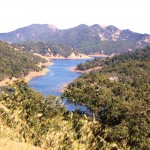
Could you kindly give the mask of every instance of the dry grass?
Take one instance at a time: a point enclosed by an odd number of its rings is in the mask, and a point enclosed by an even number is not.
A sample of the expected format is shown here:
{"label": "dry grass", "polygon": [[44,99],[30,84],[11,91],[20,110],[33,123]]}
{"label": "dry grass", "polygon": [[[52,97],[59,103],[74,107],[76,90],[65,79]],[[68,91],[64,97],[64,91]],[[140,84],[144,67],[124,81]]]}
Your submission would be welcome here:
{"label": "dry grass", "polygon": [[[44,109],[42,112],[43,114],[46,113],[46,114],[39,118],[39,109],[41,109],[42,105],[35,105],[35,107],[31,108],[36,110],[34,115],[30,114],[27,120],[26,115],[25,107],[20,106],[20,98],[22,101],[22,91],[20,92],[17,85],[14,86],[16,90],[14,95],[9,96],[8,93],[3,94],[4,100],[0,98],[1,102],[0,103],[0,150],[36,150],[43,148],[49,150],[89,150],[104,149],[108,150],[115,147],[118,147],[118,145],[114,143],[109,143],[105,140],[107,135],[108,131],[101,127],[103,126],[93,118],[89,119],[86,115],[82,116],[75,115],[72,113],[62,114],[66,111],[59,105],[55,107],[55,102],[53,105],[53,100],[51,97],[51,103],[44,103],[46,99],[40,99],[43,105],[43,108],[47,108],[48,112]],[[41,95],[36,95],[32,90],[27,92],[33,92],[37,98],[33,100],[31,99],[24,99],[26,100],[23,106],[27,103],[33,104],[40,102],[38,101]],[[55,110],[56,108],[60,111],[57,112]],[[50,107],[46,107],[45,105],[50,105]],[[21,86],[22,85],[26,86],[22,82]],[[38,145],[40,147],[34,147]]]}
{"label": "dry grass", "polygon": [[22,142],[17,142],[19,141],[18,134],[18,133],[13,131],[13,130],[8,127],[4,125],[3,124],[2,120],[0,118],[0,150],[44,150],[38,147],[33,146],[33,145]]}
{"label": "dry grass", "polygon": [[2,137],[0,140],[0,150],[43,150],[41,148],[37,147],[34,146],[29,144],[23,143],[12,141],[8,139],[3,139]]}

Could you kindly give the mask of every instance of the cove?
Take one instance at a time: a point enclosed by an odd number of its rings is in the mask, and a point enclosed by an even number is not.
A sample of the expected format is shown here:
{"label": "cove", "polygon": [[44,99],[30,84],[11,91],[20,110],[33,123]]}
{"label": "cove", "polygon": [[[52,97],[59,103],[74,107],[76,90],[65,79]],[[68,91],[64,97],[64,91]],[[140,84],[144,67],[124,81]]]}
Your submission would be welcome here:
{"label": "cove", "polygon": [[[50,95],[54,95],[60,97],[61,95],[60,89],[61,89],[63,85],[67,83],[67,84],[74,80],[73,79],[77,78],[82,74],[80,73],[70,71],[70,67],[73,67],[77,65],[78,64],[86,62],[87,59],[75,60],[64,59],[66,60],[57,59],[55,60],[52,60],[52,61],[54,64],[50,66],[46,67],[50,70],[46,75],[34,78],[31,80],[29,82],[30,87],[42,93],[46,96]],[[64,104],[67,110],[72,111],[76,110],[77,109],[82,109],[80,110],[85,111],[87,110],[86,107],[80,105],[76,105],[73,103],[69,103],[71,104],[66,103],[66,100],[63,100]]]}

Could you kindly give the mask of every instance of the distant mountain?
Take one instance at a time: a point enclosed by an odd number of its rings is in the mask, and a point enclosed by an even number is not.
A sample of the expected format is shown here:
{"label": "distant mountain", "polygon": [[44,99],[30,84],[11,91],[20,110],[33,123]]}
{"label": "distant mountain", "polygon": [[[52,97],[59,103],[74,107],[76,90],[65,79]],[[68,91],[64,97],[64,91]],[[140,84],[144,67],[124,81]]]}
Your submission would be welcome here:
{"label": "distant mountain", "polygon": [[146,34],[142,34],[133,32],[128,29],[126,30],[121,30],[114,26],[110,25],[111,26],[106,26],[106,27],[95,24],[96,25],[91,26],[91,30],[92,29],[97,33],[99,34],[100,39],[104,41],[105,40],[111,40],[113,41],[124,40],[138,42],[149,42],[150,44],[150,35]]}
{"label": "distant mountain", "polygon": [[4,40],[4,41],[16,43],[15,42],[33,41],[42,41],[40,40],[44,41],[48,38],[51,38],[48,36],[51,36],[55,33],[53,32],[57,32],[58,28],[52,25],[44,24],[43,25],[39,24],[34,24],[26,27],[20,28],[14,31],[6,33],[0,33],[0,40]]}
{"label": "distant mountain", "polygon": [[73,28],[61,30],[56,27],[52,25],[44,24],[43,25],[39,24],[34,24],[29,26],[22,28],[16,30],[8,33],[0,33],[0,40],[7,41],[7,42],[16,43],[29,41],[38,42],[53,42],[61,44],[67,45],[84,53],[97,53],[101,52],[108,53],[131,51],[137,48],[146,46],[150,46],[150,35],[148,34],[142,34],[133,32],[127,29],[128,30],[121,30],[116,27],[111,25],[109,26],[101,26],[97,24],[90,26],[83,24]]}

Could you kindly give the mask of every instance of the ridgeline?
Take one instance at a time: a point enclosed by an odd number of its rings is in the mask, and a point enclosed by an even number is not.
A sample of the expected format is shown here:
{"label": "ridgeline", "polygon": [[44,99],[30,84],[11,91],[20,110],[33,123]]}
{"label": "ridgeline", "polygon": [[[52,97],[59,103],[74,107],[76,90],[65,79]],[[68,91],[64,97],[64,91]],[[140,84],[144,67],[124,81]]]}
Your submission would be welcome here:
{"label": "ridgeline", "polygon": [[54,54],[60,54],[64,56],[69,56],[70,51],[71,52],[75,52],[87,54],[103,53],[109,55],[113,53],[121,53],[135,50],[137,48],[141,48],[146,46],[150,46],[150,35],[148,34],[142,34],[133,32],[128,29],[124,30],[121,30],[116,27],[112,25],[104,27],[97,24],[90,26],[83,24],[80,25],[73,28],[63,30],[48,24],[32,24],[34,25],[27,26],[8,33],[0,33],[0,40],[9,42],[13,43],[27,47],[31,50],[37,51],[37,47],[40,53],[44,53],[48,48],[54,52]]}

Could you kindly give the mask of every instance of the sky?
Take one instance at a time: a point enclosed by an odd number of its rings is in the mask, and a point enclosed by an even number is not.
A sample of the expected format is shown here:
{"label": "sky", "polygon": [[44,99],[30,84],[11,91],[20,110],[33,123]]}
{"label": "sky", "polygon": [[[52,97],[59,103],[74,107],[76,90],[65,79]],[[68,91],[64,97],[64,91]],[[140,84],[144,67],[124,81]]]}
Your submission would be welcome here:
{"label": "sky", "polygon": [[146,33],[150,34],[150,10],[149,8],[150,4],[150,0],[0,0],[0,33],[12,31],[18,28],[26,26],[33,24],[51,24],[61,29],[66,29],[74,27],[80,24],[85,24],[89,25],[97,24],[106,26],[109,25],[113,25],[121,29],[129,29],[132,31],[140,33]]}

